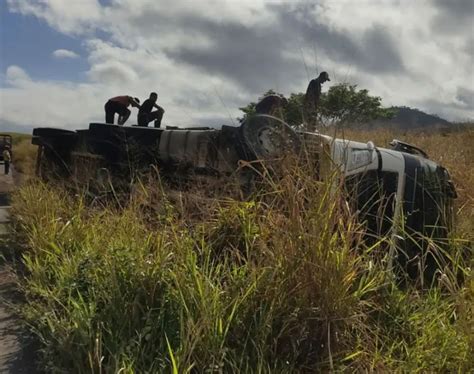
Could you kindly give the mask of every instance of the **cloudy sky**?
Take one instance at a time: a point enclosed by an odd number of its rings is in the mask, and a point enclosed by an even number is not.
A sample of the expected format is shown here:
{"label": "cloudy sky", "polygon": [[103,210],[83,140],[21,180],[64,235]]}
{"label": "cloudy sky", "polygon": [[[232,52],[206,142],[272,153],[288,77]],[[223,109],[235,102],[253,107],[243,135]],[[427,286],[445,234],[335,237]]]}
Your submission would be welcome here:
{"label": "cloudy sky", "polygon": [[[343,82],[354,83],[383,98],[384,105],[407,105],[453,120],[474,119],[474,2],[470,0],[307,0],[303,1],[207,0],[0,0],[0,129],[28,130],[34,126],[77,128],[85,127],[89,121],[104,121],[103,105],[109,97],[127,94],[145,99],[151,91],[158,91],[160,105],[166,109],[164,124],[177,126],[231,124],[239,114],[238,107],[252,101],[270,88],[285,94],[305,91],[308,81],[325,69],[332,79],[324,87]],[[135,108],[129,123],[135,123]]]}

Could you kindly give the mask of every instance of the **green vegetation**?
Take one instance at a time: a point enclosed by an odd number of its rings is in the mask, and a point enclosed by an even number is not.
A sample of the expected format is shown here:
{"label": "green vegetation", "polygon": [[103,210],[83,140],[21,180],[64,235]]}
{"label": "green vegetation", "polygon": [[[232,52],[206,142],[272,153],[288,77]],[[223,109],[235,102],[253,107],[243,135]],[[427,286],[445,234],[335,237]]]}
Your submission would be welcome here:
{"label": "green vegetation", "polygon": [[394,113],[389,109],[381,107],[381,98],[369,95],[368,90],[364,89],[357,90],[357,85],[341,84],[330,87],[327,93],[321,96],[321,105],[320,107],[321,117],[326,119],[325,123],[341,125],[355,125],[379,118],[390,118]]}
{"label": "green vegetation", "polygon": [[[327,92],[321,94],[318,111],[318,122],[327,125],[355,125],[379,118],[390,118],[395,113],[390,109],[381,107],[381,98],[369,94],[368,90],[364,89],[358,90],[356,85],[342,84],[338,84],[331,86]],[[292,93],[288,99],[288,104],[282,109],[282,117],[290,126],[300,126],[303,122],[303,109],[304,93]],[[246,106],[239,109],[244,112],[244,116],[255,113],[256,102],[251,102]],[[272,90],[268,90],[260,99],[268,95],[276,94],[281,95]]]}
{"label": "green vegetation", "polygon": [[[128,193],[104,199],[91,199],[87,195],[31,180],[13,198],[15,228],[24,266],[22,286],[26,300],[23,315],[41,344],[42,362],[48,372],[106,373],[207,372],[304,372],[329,371],[472,372],[474,339],[473,322],[474,279],[468,263],[461,262],[457,253],[468,251],[467,240],[472,237],[472,188],[456,178],[473,178],[446,153],[457,142],[453,156],[469,164],[473,159],[469,146],[470,133],[463,133],[448,141],[439,135],[416,136],[428,152],[447,166],[453,165],[453,175],[460,189],[458,230],[452,238],[452,264],[466,280],[459,283],[455,272],[445,270],[429,289],[420,289],[418,281],[400,288],[387,270],[387,251],[383,240],[369,247],[360,239],[363,228],[348,211],[341,195],[330,188],[330,184],[316,181],[307,168],[284,164],[284,177],[277,180],[266,176],[257,194],[244,201],[229,198],[235,192],[230,184],[225,195],[212,194],[212,184],[183,193],[172,191],[153,178],[138,184]],[[393,135],[380,132],[370,137],[380,140]]]}

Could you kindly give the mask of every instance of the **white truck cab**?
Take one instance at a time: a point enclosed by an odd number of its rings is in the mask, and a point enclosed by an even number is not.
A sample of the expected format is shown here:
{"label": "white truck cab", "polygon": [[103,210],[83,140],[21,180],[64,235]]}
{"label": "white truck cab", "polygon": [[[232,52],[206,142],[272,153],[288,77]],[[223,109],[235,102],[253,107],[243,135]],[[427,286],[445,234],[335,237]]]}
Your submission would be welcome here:
{"label": "white truck cab", "polygon": [[[453,199],[457,197],[454,186],[446,169],[429,159],[424,151],[412,145],[396,140],[391,142],[392,149],[376,147],[373,142],[363,143],[335,138],[315,133],[304,133],[304,139],[319,138],[323,158],[341,171],[349,199],[349,203],[361,222],[365,222],[368,239],[378,240],[382,237],[389,239],[390,248],[403,250],[397,252],[399,259],[406,267],[410,267],[409,262],[427,248],[428,243],[435,243],[440,246],[447,244],[448,233],[452,227],[453,213]],[[404,253],[405,260],[399,256]],[[429,261],[435,261],[432,257]]]}

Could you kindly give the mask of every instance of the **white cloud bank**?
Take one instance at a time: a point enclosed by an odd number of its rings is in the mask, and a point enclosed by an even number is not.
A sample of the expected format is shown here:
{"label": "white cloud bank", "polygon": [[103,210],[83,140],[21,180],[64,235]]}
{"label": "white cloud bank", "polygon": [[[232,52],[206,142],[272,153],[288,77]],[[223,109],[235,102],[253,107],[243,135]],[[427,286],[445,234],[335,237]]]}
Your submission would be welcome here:
{"label": "white cloud bank", "polygon": [[[95,0],[68,1],[48,0],[7,0],[10,11],[39,18],[60,32],[81,37],[85,43],[89,68],[82,83],[33,80],[19,66],[10,66],[5,73],[8,86],[0,89],[1,100],[8,111],[0,108],[0,122],[63,127],[85,127],[89,121],[103,121],[103,104],[112,96],[128,94],[144,100],[152,90],[159,93],[159,103],[166,111],[163,123],[175,125],[230,123],[240,114],[238,107],[256,99],[259,95],[271,88],[286,94],[305,90],[308,80],[324,69],[330,73],[332,84],[344,81],[356,84],[383,98],[384,105],[408,105],[456,120],[474,118],[472,94],[474,85],[473,24],[468,1],[455,8],[467,18],[460,31],[458,23],[459,16],[446,11],[444,2],[408,1],[401,7],[398,1],[332,1],[302,2],[226,1],[202,0],[198,1],[112,0],[105,6]],[[62,58],[71,57],[68,50],[62,50]],[[128,122],[134,122],[134,112]]]}
{"label": "white cloud bank", "polygon": [[31,81],[30,78],[26,72],[21,68],[17,66],[13,65],[7,68],[5,76],[6,78],[6,82],[15,87],[20,88],[25,86]]}
{"label": "white cloud bank", "polygon": [[74,59],[79,57],[79,55],[73,51],[65,49],[58,49],[52,52],[53,57],[61,59],[66,58]]}

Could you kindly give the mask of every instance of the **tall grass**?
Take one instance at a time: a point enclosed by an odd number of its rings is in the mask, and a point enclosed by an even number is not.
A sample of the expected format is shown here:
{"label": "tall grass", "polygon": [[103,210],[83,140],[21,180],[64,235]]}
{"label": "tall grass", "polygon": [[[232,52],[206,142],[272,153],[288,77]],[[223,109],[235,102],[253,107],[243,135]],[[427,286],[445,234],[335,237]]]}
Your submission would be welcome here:
{"label": "tall grass", "polygon": [[369,247],[363,240],[363,226],[355,220],[340,191],[333,188],[334,183],[317,181],[306,169],[283,163],[282,178],[266,174],[256,194],[243,201],[218,195],[209,198],[210,185],[183,194],[170,192],[156,178],[136,185],[128,195],[114,197],[114,202],[104,202],[35,181],[23,187],[13,198],[13,216],[25,266],[23,288],[27,301],[23,313],[42,345],[43,366],[52,372],[102,373],[217,372],[270,372],[361,371],[472,371],[472,300],[474,293],[472,272],[466,271],[470,280],[462,287],[451,277],[441,277],[439,285],[426,292],[411,286],[400,289],[387,269],[388,260],[383,238]]}
{"label": "tall grass", "polygon": [[21,137],[15,136],[13,143],[13,150],[12,154],[13,158],[13,164],[17,172],[22,174],[26,176],[31,176],[34,174],[36,157],[37,147],[31,144],[31,136],[22,135]]}

